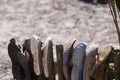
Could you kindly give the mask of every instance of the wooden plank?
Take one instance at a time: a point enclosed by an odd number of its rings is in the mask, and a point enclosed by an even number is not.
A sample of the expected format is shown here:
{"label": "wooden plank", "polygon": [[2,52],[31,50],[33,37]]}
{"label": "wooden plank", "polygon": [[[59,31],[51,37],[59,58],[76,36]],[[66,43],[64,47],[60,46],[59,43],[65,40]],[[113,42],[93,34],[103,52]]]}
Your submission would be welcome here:
{"label": "wooden plank", "polygon": [[57,59],[57,65],[58,77],[59,80],[65,80],[65,78],[63,72],[63,45],[56,45],[56,49]]}

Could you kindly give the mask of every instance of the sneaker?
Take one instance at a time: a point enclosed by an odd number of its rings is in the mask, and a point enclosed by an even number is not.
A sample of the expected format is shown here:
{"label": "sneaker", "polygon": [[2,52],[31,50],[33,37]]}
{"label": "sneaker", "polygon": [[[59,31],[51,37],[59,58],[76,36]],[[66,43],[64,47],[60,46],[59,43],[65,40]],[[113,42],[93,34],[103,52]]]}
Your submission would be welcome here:
{"label": "sneaker", "polygon": [[32,57],[33,57],[33,63],[34,71],[36,75],[40,75],[43,74],[43,70],[42,57],[42,50],[41,52],[42,43],[38,37],[37,36],[33,36],[30,41],[30,45]]}
{"label": "sneaker", "polygon": [[69,45],[64,46],[63,59],[63,72],[66,79],[67,80],[71,80],[71,75],[72,65],[71,67],[70,63],[72,56],[73,50],[73,46],[76,41],[77,40],[73,40],[72,43],[68,44]]}
{"label": "sneaker", "polygon": [[86,54],[86,45],[82,43],[78,44],[75,48],[72,59],[73,65],[72,73],[71,76],[71,80],[83,80],[83,72],[84,62]]}
{"label": "sneaker", "polygon": [[83,76],[83,80],[90,80],[90,75],[89,75],[91,68],[94,64],[95,62],[96,56],[98,53],[98,48],[92,48],[94,49],[90,50],[91,51],[87,54],[86,55],[84,66]]}
{"label": "sneaker", "polygon": [[49,78],[51,80],[55,80],[54,71],[54,66],[53,53],[53,44],[51,38],[49,37],[46,41],[44,46],[43,53],[43,61],[44,71],[45,77]]}

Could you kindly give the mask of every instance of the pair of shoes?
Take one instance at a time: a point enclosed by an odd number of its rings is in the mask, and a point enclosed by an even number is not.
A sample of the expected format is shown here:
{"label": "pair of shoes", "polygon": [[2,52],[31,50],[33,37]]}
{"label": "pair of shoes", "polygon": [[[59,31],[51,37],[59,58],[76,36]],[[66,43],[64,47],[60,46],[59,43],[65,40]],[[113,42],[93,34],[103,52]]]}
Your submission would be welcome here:
{"label": "pair of shoes", "polygon": [[76,41],[77,40],[73,40],[72,43],[68,44],[64,46],[63,59],[63,72],[66,80],[71,80],[71,76],[72,66],[71,67],[70,62],[72,58],[72,54],[74,49],[73,48],[74,44]]}
{"label": "pair of shoes", "polygon": [[96,48],[92,48],[88,54],[86,54],[86,56],[84,66],[83,76],[83,80],[91,80],[90,77],[89,73],[90,75],[90,70],[93,65],[95,64],[96,56],[98,53],[98,48],[94,47]]}
{"label": "pair of shoes", "polygon": [[71,80],[83,80],[83,74],[84,64],[86,53],[86,45],[83,43],[79,43],[81,44],[78,44],[75,48],[72,59],[73,65],[71,77]]}
{"label": "pair of shoes", "polygon": [[44,47],[42,46],[42,42],[40,40],[37,36],[33,36],[30,41],[30,46],[33,59],[33,63],[34,71],[37,76],[39,79],[44,78],[45,80],[45,77],[48,78],[52,79],[50,80],[55,80],[54,71],[54,67],[53,52],[53,44],[51,39],[49,37],[46,41]]}
{"label": "pair of shoes", "polygon": [[94,65],[92,66],[90,74],[94,79],[99,80],[103,80],[104,78],[104,72],[105,74],[104,70],[107,59],[108,60],[110,53],[115,49],[111,46],[107,46],[107,47],[101,49],[99,53],[96,57],[96,60],[94,61],[96,61]]}
{"label": "pair of shoes", "polygon": [[55,78],[54,73],[55,75],[54,69],[54,65],[53,52],[53,43],[51,38],[49,36],[45,42],[45,44],[43,50],[43,61],[44,71],[45,77],[50,79],[51,80],[55,80]]}

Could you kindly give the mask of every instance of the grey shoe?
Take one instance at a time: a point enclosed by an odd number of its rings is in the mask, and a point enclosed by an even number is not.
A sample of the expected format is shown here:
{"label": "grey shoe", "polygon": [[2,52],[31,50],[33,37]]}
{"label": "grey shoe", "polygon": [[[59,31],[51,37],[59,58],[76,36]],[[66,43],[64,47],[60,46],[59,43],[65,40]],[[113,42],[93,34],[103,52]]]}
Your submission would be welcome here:
{"label": "grey shoe", "polygon": [[54,66],[53,53],[53,44],[51,38],[48,38],[45,43],[43,51],[43,61],[44,69],[44,73],[47,78],[50,78],[50,80],[54,80],[55,79],[54,74]]}
{"label": "grey shoe", "polygon": [[37,36],[33,36],[30,41],[30,46],[31,52],[33,59],[33,63],[34,71],[36,75],[40,75],[43,74],[43,70],[42,57],[42,50],[41,52],[42,43],[38,37]]}
{"label": "grey shoe", "polygon": [[44,72],[45,76],[51,80],[55,80],[55,76],[53,75],[55,75],[54,68],[55,70],[54,65],[53,52],[53,43],[50,37],[48,38],[47,39],[44,46],[43,53],[43,61],[44,65],[43,63],[44,67]]}
{"label": "grey shoe", "polygon": [[84,66],[83,76],[83,80],[92,80],[90,78],[90,74],[89,76],[91,69],[91,67],[95,64],[96,56],[98,53],[98,48],[92,48],[94,49],[90,50],[91,51],[87,54],[86,55]]}

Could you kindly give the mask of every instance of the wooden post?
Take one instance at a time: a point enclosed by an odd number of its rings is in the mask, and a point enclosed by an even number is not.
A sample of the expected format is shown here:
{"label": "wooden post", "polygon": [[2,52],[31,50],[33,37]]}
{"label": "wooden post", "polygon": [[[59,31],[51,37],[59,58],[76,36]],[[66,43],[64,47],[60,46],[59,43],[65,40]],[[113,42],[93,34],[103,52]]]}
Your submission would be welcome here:
{"label": "wooden post", "polygon": [[59,80],[65,80],[65,78],[63,72],[63,45],[56,45],[56,49],[57,57],[57,65],[58,77]]}
{"label": "wooden post", "polygon": [[49,43],[48,49],[49,59],[51,64],[52,65],[48,67],[51,67],[48,69],[52,69],[48,71],[50,71],[49,76],[49,80],[55,80],[55,71],[54,60],[53,55],[54,57],[53,52],[53,44],[51,40]]}
{"label": "wooden post", "polygon": [[120,50],[117,50],[115,53],[115,70],[116,68],[115,73],[115,80],[120,80]]}

